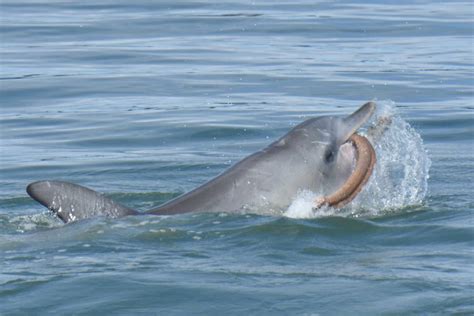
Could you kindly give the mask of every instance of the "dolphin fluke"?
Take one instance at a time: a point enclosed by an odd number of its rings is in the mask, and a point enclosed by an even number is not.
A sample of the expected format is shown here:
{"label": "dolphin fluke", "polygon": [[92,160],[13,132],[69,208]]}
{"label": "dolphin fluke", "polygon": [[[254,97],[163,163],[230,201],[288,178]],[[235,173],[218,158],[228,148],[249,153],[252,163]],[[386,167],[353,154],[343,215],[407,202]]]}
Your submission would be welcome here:
{"label": "dolphin fluke", "polygon": [[139,212],[124,206],[101,194],[88,188],[76,184],[60,181],[38,181],[28,185],[26,191],[31,197],[52,211],[62,220],[66,223],[77,220],[99,216],[113,217],[113,218],[137,214]]}

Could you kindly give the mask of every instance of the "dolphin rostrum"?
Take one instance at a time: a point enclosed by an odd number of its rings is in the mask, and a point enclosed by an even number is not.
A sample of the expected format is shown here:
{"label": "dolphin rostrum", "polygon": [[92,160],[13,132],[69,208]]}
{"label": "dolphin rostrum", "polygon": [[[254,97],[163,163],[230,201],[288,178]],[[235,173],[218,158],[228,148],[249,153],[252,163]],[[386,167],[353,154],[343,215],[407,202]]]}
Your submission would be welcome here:
{"label": "dolphin rostrum", "polygon": [[27,192],[31,197],[52,211],[66,223],[77,220],[98,216],[118,217],[143,214],[167,215],[191,212],[247,212],[269,214],[287,209],[300,190],[308,190],[321,194],[322,198],[315,201],[315,207],[326,205],[340,207],[350,202],[362,188],[370,176],[375,162],[375,153],[369,141],[355,132],[369,119],[375,109],[375,103],[369,102],[347,117],[327,116],[311,118],[299,124],[282,137],[263,149],[245,158],[214,178],[193,190],[167,202],[158,207],[142,213],[122,205],[99,193],[79,185],[61,181],[38,181],[28,185]]}

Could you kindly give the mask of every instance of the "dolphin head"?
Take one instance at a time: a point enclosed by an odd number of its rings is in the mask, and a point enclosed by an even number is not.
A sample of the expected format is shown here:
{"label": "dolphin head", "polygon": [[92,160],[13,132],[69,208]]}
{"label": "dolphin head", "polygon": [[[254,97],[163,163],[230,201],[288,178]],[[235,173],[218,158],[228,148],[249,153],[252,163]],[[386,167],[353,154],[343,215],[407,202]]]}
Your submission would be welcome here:
{"label": "dolphin head", "polygon": [[292,139],[288,141],[294,142],[298,149],[305,157],[314,172],[314,178],[315,190],[326,194],[334,191],[344,183],[350,175],[354,167],[356,153],[353,147],[348,141],[351,136],[369,119],[375,110],[376,106],[374,102],[368,102],[362,106],[356,111],[347,117],[331,116],[318,117],[310,119],[297,126],[289,135]]}

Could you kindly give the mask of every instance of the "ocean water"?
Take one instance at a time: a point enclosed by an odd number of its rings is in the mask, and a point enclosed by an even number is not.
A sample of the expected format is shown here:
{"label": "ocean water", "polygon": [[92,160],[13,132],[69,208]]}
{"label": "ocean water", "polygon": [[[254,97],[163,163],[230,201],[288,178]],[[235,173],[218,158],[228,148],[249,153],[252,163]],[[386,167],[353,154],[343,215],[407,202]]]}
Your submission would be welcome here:
{"label": "ocean water", "polygon": [[[203,1],[89,1],[1,0],[0,11],[0,315],[51,314],[157,314],[161,315],[230,314],[338,315],[343,314],[474,314],[474,127],[474,8],[471,1]],[[391,117],[392,125],[374,145],[379,159],[373,176],[361,194],[343,210],[322,209],[315,212],[308,206],[315,192],[301,192],[289,207],[276,217],[253,214],[189,214],[165,217],[143,216],[118,219],[97,218],[65,225],[25,194],[26,184],[43,179],[65,180],[88,186],[140,211],[148,210],[210,179],[244,157],[269,144],[304,119],[321,115],[347,115],[369,99],[378,101],[378,116]]]}

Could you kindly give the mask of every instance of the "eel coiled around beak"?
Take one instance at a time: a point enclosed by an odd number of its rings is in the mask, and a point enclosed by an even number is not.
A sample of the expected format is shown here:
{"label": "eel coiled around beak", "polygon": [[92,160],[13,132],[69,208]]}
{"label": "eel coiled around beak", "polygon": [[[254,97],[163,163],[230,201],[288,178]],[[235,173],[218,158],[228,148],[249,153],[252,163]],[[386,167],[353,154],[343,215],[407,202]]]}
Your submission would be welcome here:
{"label": "eel coiled around beak", "polygon": [[355,150],[356,161],[354,170],[344,184],[336,191],[330,195],[319,198],[315,201],[315,208],[319,208],[325,205],[337,208],[341,208],[353,200],[362,189],[369,179],[373,171],[374,166],[376,162],[376,158],[375,151],[368,139],[365,137],[354,133],[349,139]]}

